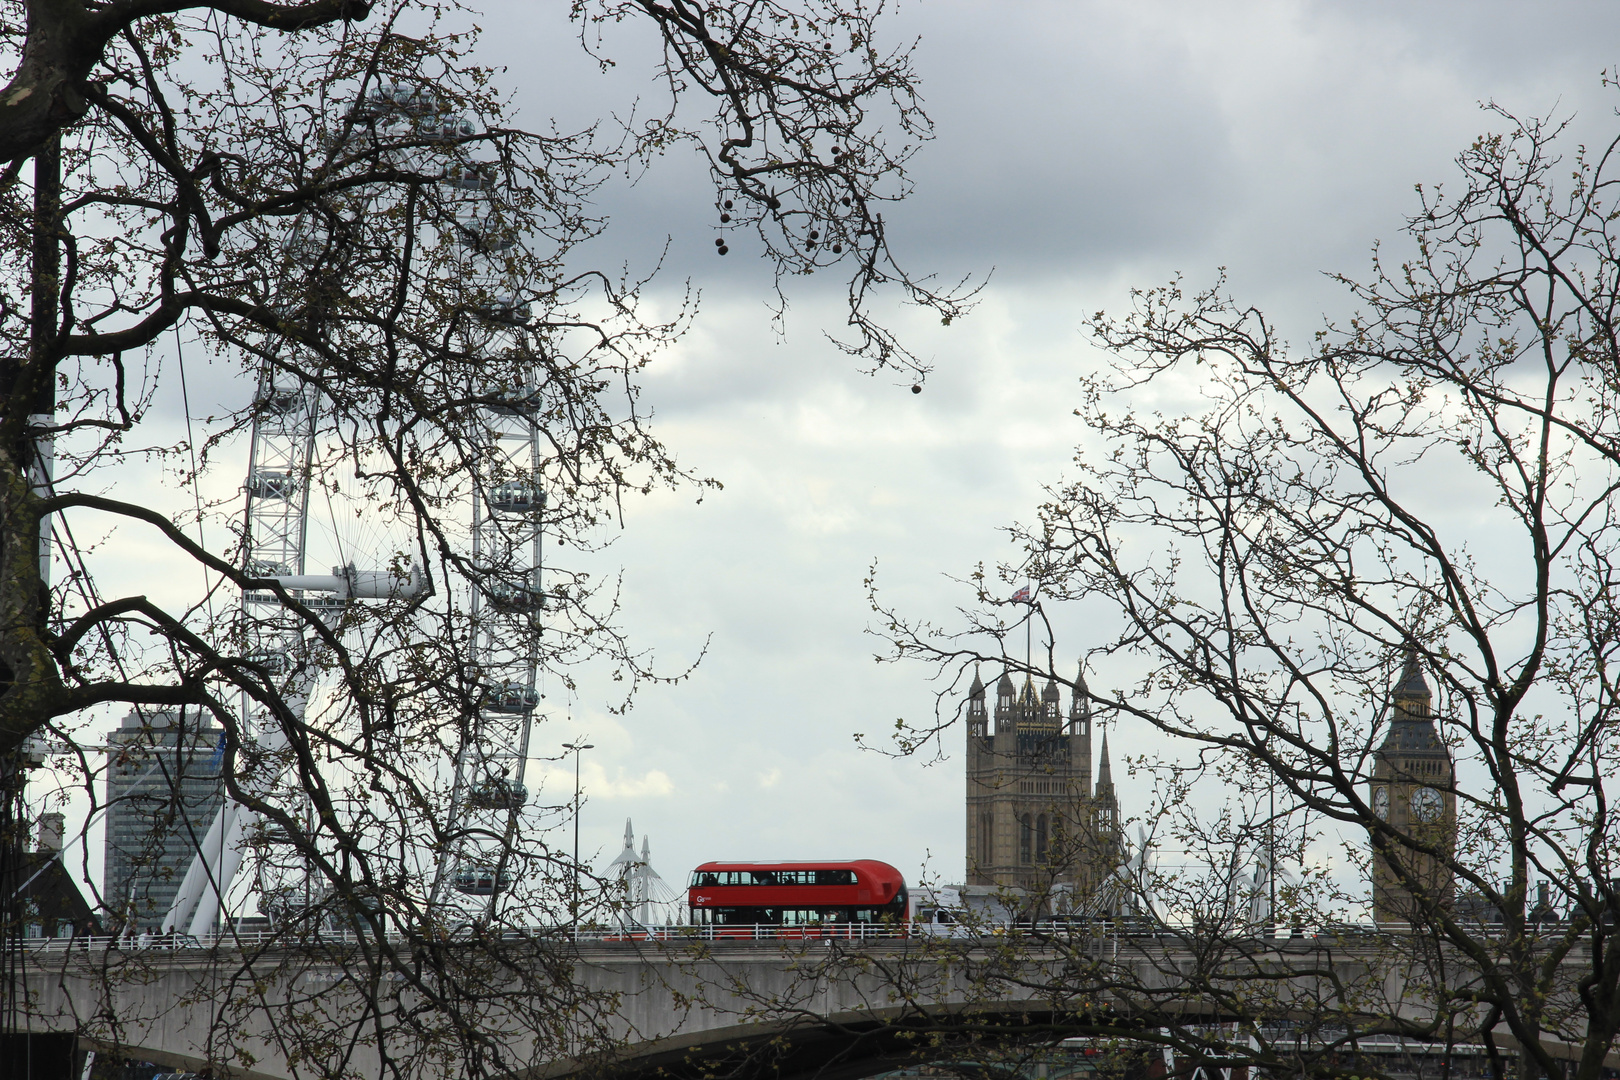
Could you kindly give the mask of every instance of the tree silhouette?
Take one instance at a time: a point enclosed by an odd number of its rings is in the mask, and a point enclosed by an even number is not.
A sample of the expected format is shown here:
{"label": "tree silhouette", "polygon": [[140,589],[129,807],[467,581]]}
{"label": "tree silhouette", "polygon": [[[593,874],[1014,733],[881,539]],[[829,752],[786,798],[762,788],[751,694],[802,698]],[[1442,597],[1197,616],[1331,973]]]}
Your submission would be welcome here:
{"label": "tree silhouette", "polygon": [[[955,318],[969,297],[933,291],[891,257],[880,209],[907,193],[906,158],[929,133],[906,48],[882,47],[873,10],[854,4],[582,2],[571,9],[581,44],[602,63],[639,33],[661,40],[666,108],[622,126],[607,117],[635,112],[603,101],[602,122],[577,132],[518,127],[464,13],[439,3],[9,0],[0,9],[0,163],[0,734],[15,795],[25,755],[49,752],[53,782],[104,809],[103,772],[145,768],[216,728],[218,782],[238,809],[245,875],[278,897],[270,938],[224,961],[236,991],[205,1003],[221,1041],[196,1066],[225,1069],[246,1060],[232,1044],[272,1019],[285,1052],[319,1075],[501,1072],[595,1046],[607,1005],[580,988],[549,938],[579,870],[544,831],[569,809],[526,804],[519,745],[489,747],[490,719],[533,712],[536,669],[568,686],[573,664],[606,657],[629,688],[652,673],[615,616],[614,593],[568,563],[630,496],[663,485],[710,483],[684,470],[647,424],[638,372],[691,322],[692,305],[653,318],[642,302],[647,279],[589,264],[581,246],[611,226],[590,204],[604,178],[684,147],[707,158],[724,254],[745,235],[765,255],[778,287],[815,270],[847,276],[850,354],[873,366],[923,371],[878,317],[890,294]],[[336,527],[372,530],[318,588],[301,566],[262,557],[266,517],[240,517],[244,497],[253,505],[323,505]],[[186,411],[184,434],[165,428],[154,404],[158,386],[186,388],[186,360],[239,372],[243,392],[222,416]],[[170,591],[168,581],[125,586],[119,549],[99,543],[112,530],[195,566],[207,592]],[[119,491],[109,471],[143,457],[196,497],[178,517]],[[73,719],[94,706],[132,708],[129,742],[105,757]],[[289,997],[266,991],[299,974],[274,959],[290,941],[339,984]],[[176,830],[206,847],[210,821],[195,819],[176,804],[152,810],[154,851]],[[285,463],[255,461],[241,492],[205,496],[206,477],[239,474],[246,444],[281,447]],[[120,896],[101,898],[117,932],[164,917]],[[86,1019],[86,1036],[117,1046],[121,1017]],[[496,646],[530,677],[511,682],[484,662]],[[301,562],[309,517],[284,519]],[[504,451],[510,429],[527,433],[524,457]],[[333,1038],[334,1024],[371,1050]],[[13,978],[7,1008],[25,1004]]]}
{"label": "tree silhouette", "polygon": [[[1378,246],[1366,280],[1340,276],[1353,305],[1302,344],[1289,344],[1265,314],[1215,288],[1190,294],[1179,281],[1137,294],[1129,315],[1094,317],[1089,333],[1115,360],[1108,371],[1082,378],[1079,413],[1089,429],[1070,478],[1052,486],[1034,521],[1010,530],[1022,556],[970,578],[960,627],[911,620],[873,598],[892,659],[924,659],[946,677],[935,721],[902,731],[902,751],[925,748],[953,725],[966,671],[977,662],[1023,671],[1024,617],[1050,642],[1061,609],[1080,604],[1100,637],[1086,644],[1093,672],[1133,674],[1114,689],[1086,691],[1098,713],[1166,736],[1164,752],[1135,761],[1140,820],[1187,864],[1153,874],[1154,933],[1169,945],[1110,964],[1092,935],[1074,945],[1068,974],[1040,983],[1053,1001],[1094,1003],[1054,1029],[1133,1038],[1173,1048],[1179,1061],[1321,1076],[1382,1073],[1365,1040],[1388,1035],[1436,1044],[1435,1062],[1473,1057],[1493,1074],[1599,1076],[1620,1024],[1620,959],[1611,930],[1620,914],[1609,786],[1616,772],[1614,655],[1620,621],[1614,590],[1620,353],[1613,161],[1619,143],[1571,148],[1560,124],[1492,111],[1506,132],[1481,137],[1459,157],[1460,186],[1422,188],[1399,254]],[[1028,669],[1066,684],[1071,665],[1048,649]],[[1017,583],[1037,583],[1032,607],[1005,601]],[[1334,955],[1355,958],[1361,975],[1327,975]],[[1291,861],[1293,881],[1269,872]]]}

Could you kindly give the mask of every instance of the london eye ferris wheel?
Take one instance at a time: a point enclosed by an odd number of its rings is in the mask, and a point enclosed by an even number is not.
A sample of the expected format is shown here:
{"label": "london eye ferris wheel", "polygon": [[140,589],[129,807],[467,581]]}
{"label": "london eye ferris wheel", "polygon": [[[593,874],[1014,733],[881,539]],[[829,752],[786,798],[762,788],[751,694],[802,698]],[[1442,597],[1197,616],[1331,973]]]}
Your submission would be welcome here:
{"label": "london eye ferris wheel", "polygon": [[[377,397],[354,394],[338,359],[299,334],[267,347],[255,386],[239,566],[255,586],[244,590],[230,632],[246,664],[276,690],[273,707],[245,691],[241,696],[241,801],[228,798],[204,837],[163,924],[165,931],[207,933],[247,862],[263,905],[308,898],[334,798],[314,806],[307,773],[316,755],[363,746],[348,765],[347,807],[358,810],[353,830],[398,809],[433,819],[393,822],[400,865],[423,909],[493,910],[525,875],[521,838],[531,801],[527,766],[539,690],[542,618],[548,608],[541,537],[547,510],[546,388],[541,359],[547,344],[530,320],[519,259],[521,202],[510,162],[484,155],[477,125],[438,102],[429,87],[382,83],[365,92],[346,120],[337,153],[366,160],[374,175],[414,181],[359,184],[300,214],[285,235],[270,301],[304,329],[330,313],[312,314],[320,284],[366,273],[366,264],[402,266],[401,248],[428,251],[407,272],[431,278],[428,317],[441,323],[447,365],[428,362]],[[388,396],[432,394],[437,438],[430,448],[386,416]],[[368,348],[384,358],[399,347],[386,313],[370,312]],[[440,717],[403,735],[398,716],[413,709]],[[411,702],[387,697],[400,684],[423,690]],[[399,490],[402,467],[426,478]],[[370,441],[356,435],[361,423],[375,423]],[[438,578],[423,564],[437,551]],[[365,806],[387,787],[382,807]]]}

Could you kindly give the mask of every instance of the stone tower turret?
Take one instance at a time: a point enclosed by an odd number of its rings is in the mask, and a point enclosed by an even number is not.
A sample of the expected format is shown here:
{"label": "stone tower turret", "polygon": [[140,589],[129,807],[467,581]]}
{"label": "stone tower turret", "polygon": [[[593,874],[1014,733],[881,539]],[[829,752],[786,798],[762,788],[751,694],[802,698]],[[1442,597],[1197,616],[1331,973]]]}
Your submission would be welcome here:
{"label": "stone tower turret", "polygon": [[1005,728],[1010,729],[1016,726],[1016,719],[1013,714],[1015,694],[1014,686],[1009,674],[1004,672],[996,685],[996,702],[994,710],[995,729],[999,732]]}
{"label": "stone tower turret", "polygon": [[1063,725],[1061,710],[1060,692],[1055,681],[1048,679],[1041,693],[1040,716],[1043,728],[1049,727],[1056,733]]}
{"label": "stone tower turret", "polygon": [[1075,767],[1080,784],[1080,796],[1089,798],[1092,793],[1091,783],[1092,769],[1092,711],[1082,662],[1077,671],[1069,717],[1069,734],[1075,760]]}
{"label": "stone tower turret", "polygon": [[988,720],[985,702],[985,688],[976,670],[970,687],[967,717],[970,737],[976,735],[981,737],[985,735],[988,729]]}
{"label": "stone tower turret", "polygon": [[1097,805],[1095,815],[1097,827],[1103,831],[1117,830],[1119,818],[1119,806],[1111,771],[1106,730],[1102,738],[1097,775],[1095,801]]}

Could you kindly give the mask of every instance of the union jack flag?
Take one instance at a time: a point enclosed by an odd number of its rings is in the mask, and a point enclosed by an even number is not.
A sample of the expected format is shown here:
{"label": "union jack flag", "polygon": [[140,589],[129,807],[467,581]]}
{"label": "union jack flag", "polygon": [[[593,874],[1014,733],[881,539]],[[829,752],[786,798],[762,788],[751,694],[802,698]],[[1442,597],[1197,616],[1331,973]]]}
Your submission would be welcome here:
{"label": "union jack flag", "polygon": [[1027,584],[1012,595],[1011,602],[1029,602],[1031,597],[1031,589]]}

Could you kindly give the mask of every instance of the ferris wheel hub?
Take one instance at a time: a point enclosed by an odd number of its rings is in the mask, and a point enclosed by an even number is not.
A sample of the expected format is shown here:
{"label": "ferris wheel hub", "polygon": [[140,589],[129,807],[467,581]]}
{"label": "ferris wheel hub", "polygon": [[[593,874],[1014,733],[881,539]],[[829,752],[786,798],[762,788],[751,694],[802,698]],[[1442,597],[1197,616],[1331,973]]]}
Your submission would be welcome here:
{"label": "ferris wheel hub", "polygon": [[407,599],[421,595],[425,590],[425,582],[419,570],[413,568],[406,574],[390,571],[358,571],[352,563],[347,566],[333,567],[330,575],[274,575],[269,578],[289,590],[327,592],[334,593],[338,599]]}

